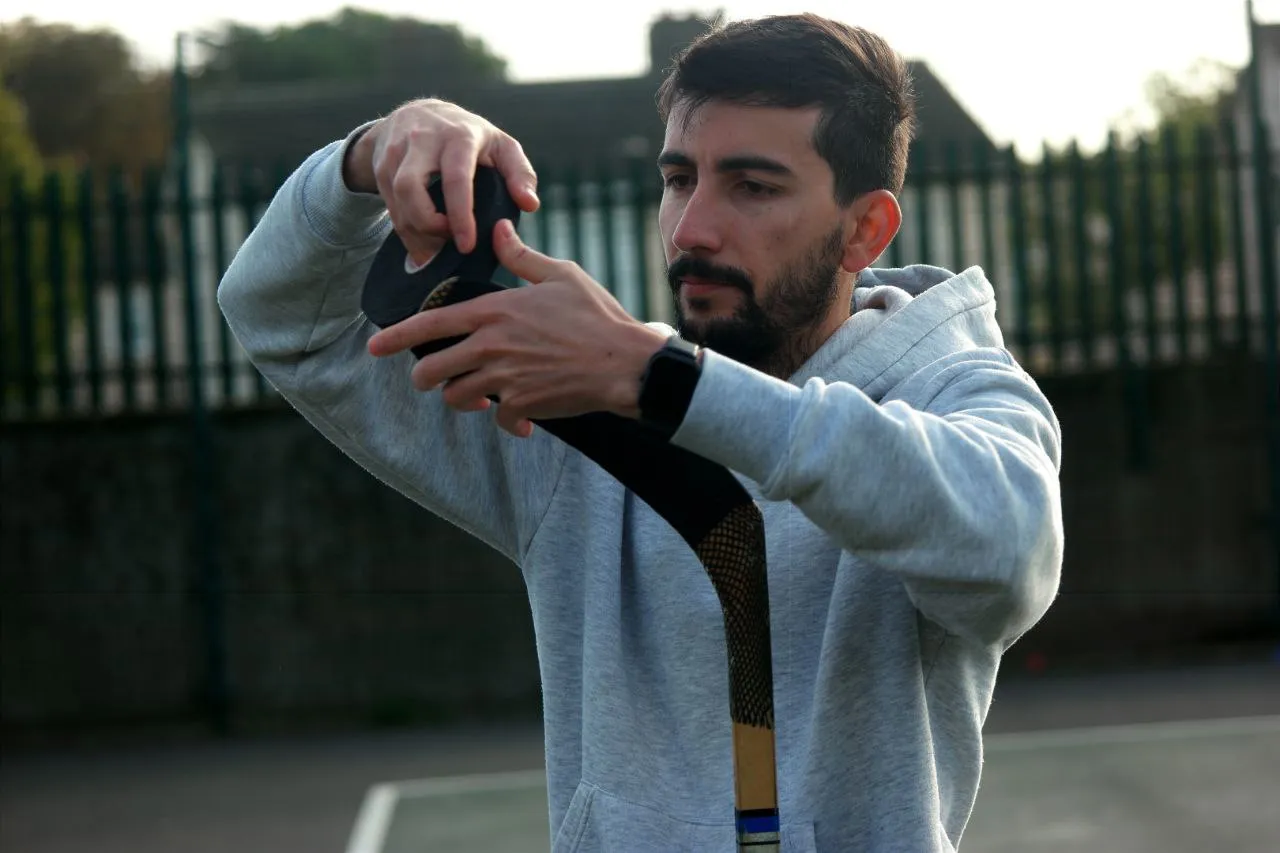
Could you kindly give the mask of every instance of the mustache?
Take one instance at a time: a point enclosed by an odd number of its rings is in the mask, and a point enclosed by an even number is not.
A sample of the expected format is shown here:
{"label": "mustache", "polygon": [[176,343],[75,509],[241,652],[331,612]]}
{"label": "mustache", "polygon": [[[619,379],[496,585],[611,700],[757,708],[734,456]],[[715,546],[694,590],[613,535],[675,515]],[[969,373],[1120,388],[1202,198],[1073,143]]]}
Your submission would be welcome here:
{"label": "mustache", "polygon": [[674,293],[679,287],[679,280],[686,277],[694,277],[736,288],[748,294],[754,293],[754,286],[750,278],[740,269],[733,267],[716,265],[702,258],[686,255],[679,258],[668,266],[667,274],[669,286]]}

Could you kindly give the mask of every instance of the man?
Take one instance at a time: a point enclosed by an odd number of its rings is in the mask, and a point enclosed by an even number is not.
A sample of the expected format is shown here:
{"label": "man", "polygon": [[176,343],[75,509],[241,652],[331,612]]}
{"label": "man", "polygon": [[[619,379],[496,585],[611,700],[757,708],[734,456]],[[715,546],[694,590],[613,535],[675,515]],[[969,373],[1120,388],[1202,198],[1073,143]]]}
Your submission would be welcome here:
{"label": "man", "polygon": [[[671,415],[672,388],[642,389],[642,374],[674,329],[637,321],[577,266],[526,248],[506,222],[493,232],[500,262],[532,285],[419,315],[378,333],[358,310],[363,277],[391,226],[424,263],[450,234],[465,252],[476,244],[468,189],[476,163],[497,166],[524,211],[537,209],[536,179],[517,142],[482,118],[435,99],[411,103],[314,153],[285,184],[227,272],[218,297],[231,326],[264,375],[331,441],[389,485],[502,552],[520,567],[530,596],[543,684],[552,851],[733,850],[732,766],[723,626],[719,602],[693,553],[659,517],[581,455],[529,423],[601,409],[667,426],[672,442],[734,470],[762,507],[768,548],[780,813],[785,851],[950,851],[957,847],[974,803],[982,760],[981,733],[1001,655],[1046,612],[1057,591],[1062,550],[1058,424],[1047,400],[1003,347],[991,288],[978,267],[956,274],[934,267],[870,268],[899,229],[901,190],[913,117],[906,67],[877,36],[814,16],[788,16],[730,24],[703,37],[675,64],[658,97],[667,132],[658,164],[665,182],[659,221],[682,338],[700,346],[690,394]],[[467,341],[416,362],[408,347],[461,333]],[[441,173],[448,216],[435,213],[424,187]],[[669,406],[645,412],[643,389]]]}

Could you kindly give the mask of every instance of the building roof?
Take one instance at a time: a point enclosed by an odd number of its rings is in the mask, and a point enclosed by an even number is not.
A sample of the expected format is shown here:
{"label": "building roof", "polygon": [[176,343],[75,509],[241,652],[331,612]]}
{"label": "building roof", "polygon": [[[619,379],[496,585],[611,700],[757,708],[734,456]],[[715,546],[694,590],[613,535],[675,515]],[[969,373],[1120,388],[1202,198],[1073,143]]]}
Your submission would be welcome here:
{"label": "building roof", "polygon": [[[480,82],[457,79],[387,83],[375,86],[310,83],[204,93],[192,98],[192,126],[220,161],[235,163],[295,165],[317,148],[342,137],[359,124],[388,113],[409,100],[430,95],[446,99],[487,118],[517,139],[540,171],[572,163],[580,167],[628,157],[639,157],[651,162],[660,147],[664,129],[657,115],[655,96],[669,57],[707,25],[700,20],[667,17],[655,22],[650,34],[650,70],[637,77],[526,83]],[[923,61],[910,61],[918,109],[917,147],[954,141],[966,155],[979,146],[995,147],[986,133]]]}

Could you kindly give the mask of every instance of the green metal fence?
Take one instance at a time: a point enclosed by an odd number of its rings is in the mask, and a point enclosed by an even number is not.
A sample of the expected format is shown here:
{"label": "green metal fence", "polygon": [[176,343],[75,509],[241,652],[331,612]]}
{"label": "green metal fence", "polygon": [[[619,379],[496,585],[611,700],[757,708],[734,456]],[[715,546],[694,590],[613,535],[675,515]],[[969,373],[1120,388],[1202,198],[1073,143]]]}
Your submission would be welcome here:
{"label": "green metal fence", "polygon": [[[1127,371],[1210,360],[1227,353],[1274,359],[1276,328],[1275,230],[1264,228],[1265,201],[1274,206],[1276,155],[1240,140],[1234,126],[1200,129],[1183,145],[1172,134],[1091,154],[1046,152],[1037,162],[1024,162],[1008,151],[918,150],[903,198],[904,226],[880,264],[930,263],[957,269],[982,266],[998,291],[999,315],[1011,350],[1038,376],[1087,371]],[[199,383],[201,402],[214,408],[259,405],[275,398],[241,353],[215,306],[216,282],[288,171],[282,165],[265,168],[194,162],[144,176],[51,174],[35,184],[10,181],[0,205],[0,388],[0,418],[98,417],[145,411],[186,410]],[[657,178],[649,163],[541,172],[544,210],[523,219],[521,231],[534,246],[578,261],[639,317],[668,318],[669,299],[656,227]]]}
{"label": "green metal fence", "polygon": [[[1270,526],[1280,568],[1280,370],[1277,354],[1277,156],[1259,123],[1244,133],[1231,124],[1150,138],[1086,154],[1075,147],[1027,162],[1010,151],[917,148],[903,197],[904,225],[880,265],[930,263],[956,270],[980,265],[994,284],[1006,343],[1038,377],[1080,374],[1117,377],[1132,466],[1144,468],[1152,431],[1146,407],[1146,376],[1155,369],[1253,360],[1265,364],[1264,413],[1271,475]],[[209,715],[215,730],[226,730],[231,699],[226,670],[213,410],[281,405],[243,355],[216,307],[216,287],[235,252],[289,172],[286,165],[249,166],[193,160],[182,150],[168,170],[146,174],[49,174],[34,182],[11,180],[0,195],[0,422],[107,419],[150,413],[177,415],[190,420],[194,542],[191,562],[203,612]],[[549,254],[577,260],[633,313],[645,319],[669,319],[669,293],[655,216],[660,189],[653,164],[633,162],[572,169],[539,168],[543,209],[521,221],[524,238]]]}

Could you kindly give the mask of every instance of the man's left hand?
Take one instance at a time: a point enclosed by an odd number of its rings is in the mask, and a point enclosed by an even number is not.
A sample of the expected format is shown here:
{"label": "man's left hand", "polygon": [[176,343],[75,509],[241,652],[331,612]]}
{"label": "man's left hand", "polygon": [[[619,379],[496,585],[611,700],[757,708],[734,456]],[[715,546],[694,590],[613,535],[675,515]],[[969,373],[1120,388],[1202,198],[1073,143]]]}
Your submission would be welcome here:
{"label": "man's left hand", "polygon": [[636,418],[640,379],[649,357],[665,343],[665,335],[630,316],[619,302],[575,263],[551,258],[524,245],[508,219],[495,225],[494,246],[500,264],[532,285],[483,295],[465,302],[419,313],[372,336],[368,346],[372,356],[387,357],[435,339],[469,335],[464,341],[420,359],[411,372],[415,389],[429,391],[442,387],[443,401],[462,412],[488,409],[490,395],[498,397],[498,425],[519,438],[532,434],[531,419],[562,418],[600,410]]}

